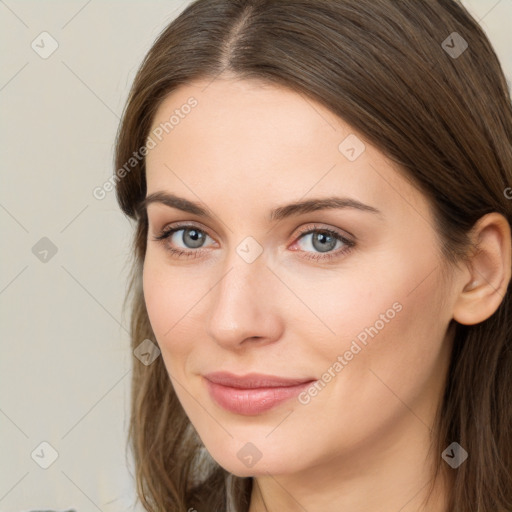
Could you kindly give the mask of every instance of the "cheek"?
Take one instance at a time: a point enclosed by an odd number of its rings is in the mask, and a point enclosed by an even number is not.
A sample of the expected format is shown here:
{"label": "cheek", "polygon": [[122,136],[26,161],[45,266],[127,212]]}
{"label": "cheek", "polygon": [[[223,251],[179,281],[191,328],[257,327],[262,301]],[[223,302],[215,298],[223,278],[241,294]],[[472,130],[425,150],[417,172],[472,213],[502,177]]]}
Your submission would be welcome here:
{"label": "cheek", "polygon": [[200,282],[192,278],[188,272],[175,268],[163,261],[156,255],[148,254],[145,261],[142,278],[144,298],[149,319],[154,333],[164,355],[167,350],[176,355],[187,350],[188,345],[185,341],[190,335],[191,318],[194,314],[194,305],[198,303],[204,292],[196,285],[198,289],[194,290],[193,283]]}
{"label": "cheek", "polygon": [[[351,269],[340,282],[342,286],[336,287],[336,279],[310,287],[308,292],[308,302],[324,323],[314,322],[321,327],[315,332],[323,334],[314,337],[315,342],[307,348],[306,356],[309,361],[314,361],[318,376],[330,370],[341,376],[334,379],[338,384],[330,387],[332,392],[349,394],[356,390],[369,398],[373,396],[381,398],[390,392],[383,383],[388,383],[393,390],[401,390],[405,394],[415,395],[437,369],[441,369],[440,360],[443,355],[443,343],[447,327],[447,316],[440,306],[442,295],[449,292],[439,278],[434,254],[413,257],[405,248],[401,253],[394,252],[392,257],[383,258],[373,277],[367,271],[361,272]],[[311,322],[303,318],[299,324],[311,335]],[[343,368],[331,369],[340,356],[344,357]]]}
{"label": "cheek", "polygon": [[[390,330],[390,325],[399,322],[404,310],[404,295],[397,286],[397,281],[387,272],[376,272],[374,278],[368,276],[368,270],[360,268],[345,269],[338,275],[332,275],[317,279],[313,282],[307,282],[301,277],[295,276],[295,283],[289,278],[287,282],[292,286],[295,294],[304,299],[312,314],[301,307],[299,315],[295,313],[296,325],[303,329],[303,338],[312,340],[308,349],[314,349],[313,357],[322,357],[324,362],[335,361],[337,356],[350,349],[355,340],[362,348],[379,342],[379,337],[383,341],[384,333]],[[354,351],[358,350],[356,345]]]}
{"label": "cheek", "polygon": [[437,256],[435,252],[426,250],[418,254],[416,240],[410,241],[405,236],[397,238],[379,253],[364,257],[343,279],[343,293],[335,290],[325,298],[325,321],[349,344],[354,339],[361,340],[362,346],[373,347],[373,353],[387,357],[383,351],[390,352],[399,361],[402,354],[413,353],[423,353],[426,345],[433,349],[431,343],[438,339],[443,327],[439,323],[446,315],[441,315],[440,299],[447,291],[439,276]]}
{"label": "cheek", "polygon": [[[410,269],[410,274],[403,273],[400,281],[396,278],[389,288],[381,288],[379,295],[375,294],[371,302],[360,304],[359,316],[354,305],[354,317],[359,320],[351,326],[350,335],[344,340],[345,349],[349,351],[351,343],[355,341],[361,348],[346,368],[346,376],[351,383],[350,390],[358,394],[360,401],[356,407],[361,407],[360,413],[377,421],[376,408],[381,407],[382,417],[404,410],[404,403],[422,410],[423,397],[435,393],[441,383],[447,355],[445,337],[447,326],[439,306],[439,298],[442,289],[434,274],[415,289],[416,276],[423,274]],[[427,410],[429,406],[425,404],[426,409],[417,413],[428,418]]]}
{"label": "cheek", "polygon": [[389,275],[385,280],[354,289],[348,297],[327,295],[322,319],[336,332],[336,336],[321,336],[304,353],[304,357],[312,363],[321,382],[318,393],[312,389],[311,395],[303,397],[305,404],[301,418],[303,430],[317,429],[319,414],[332,434],[320,442],[328,452],[334,446],[343,449],[347,442],[356,444],[391,431],[400,417],[429,418],[431,404],[440,390],[445,352],[442,350],[446,326],[437,321],[441,313],[438,306],[439,289],[434,281],[426,281],[411,293],[413,280],[402,271],[401,282]]}

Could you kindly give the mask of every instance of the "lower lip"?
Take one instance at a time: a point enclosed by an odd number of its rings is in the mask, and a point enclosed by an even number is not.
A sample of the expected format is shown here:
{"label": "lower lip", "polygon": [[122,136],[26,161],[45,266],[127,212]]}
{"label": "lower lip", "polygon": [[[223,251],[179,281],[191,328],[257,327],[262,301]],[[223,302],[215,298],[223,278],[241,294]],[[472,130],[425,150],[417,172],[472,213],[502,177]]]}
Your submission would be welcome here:
{"label": "lower lip", "polygon": [[296,396],[311,385],[312,381],[293,386],[281,387],[246,389],[242,389],[229,387],[214,383],[205,379],[210,395],[215,402],[225,409],[236,414],[249,415],[257,415],[267,411]]}

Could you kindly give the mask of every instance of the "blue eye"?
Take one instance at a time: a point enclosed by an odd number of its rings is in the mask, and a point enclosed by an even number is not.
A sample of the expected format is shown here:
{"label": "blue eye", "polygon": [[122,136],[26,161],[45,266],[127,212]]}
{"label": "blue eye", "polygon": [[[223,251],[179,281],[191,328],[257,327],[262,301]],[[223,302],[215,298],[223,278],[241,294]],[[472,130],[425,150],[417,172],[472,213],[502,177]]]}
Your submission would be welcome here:
{"label": "blue eye", "polygon": [[[330,260],[341,256],[347,253],[355,246],[355,242],[349,240],[335,230],[316,226],[300,233],[299,240],[313,234],[309,245],[320,252],[306,256],[304,257],[315,260]],[[339,242],[344,246],[344,247],[333,252],[333,250]]]}
{"label": "blue eye", "polygon": [[[204,251],[203,245],[206,239],[211,237],[204,231],[192,225],[183,225],[176,227],[171,227],[162,231],[159,235],[152,239],[163,243],[166,250],[174,257],[196,258],[200,256]],[[325,261],[340,257],[346,254],[355,246],[355,242],[349,240],[335,230],[316,226],[311,227],[302,231],[294,244],[308,236],[313,235],[309,246],[318,251],[315,255],[303,250],[299,251],[308,255],[302,256],[307,259]],[[175,246],[177,240],[185,246],[182,248]],[[174,234],[182,232],[181,236],[176,237],[178,239],[173,241]],[[341,243],[343,247],[333,251],[337,244]]]}
{"label": "blue eye", "polygon": [[[208,236],[205,232],[192,225],[185,226],[175,227],[162,231],[158,236],[153,239],[164,242],[165,248],[172,254],[176,256],[195,257],[199,256],[199,251],[196,249],[202,249],[201,245]],[[180,248],[177,248],[170,244],[174,234],[181,231],[183,232],[181,236],[177,238],[185,245],[185,249],[191,249],[189,250],[184,250]],[[188,243],[191,247],[186,247]]]}

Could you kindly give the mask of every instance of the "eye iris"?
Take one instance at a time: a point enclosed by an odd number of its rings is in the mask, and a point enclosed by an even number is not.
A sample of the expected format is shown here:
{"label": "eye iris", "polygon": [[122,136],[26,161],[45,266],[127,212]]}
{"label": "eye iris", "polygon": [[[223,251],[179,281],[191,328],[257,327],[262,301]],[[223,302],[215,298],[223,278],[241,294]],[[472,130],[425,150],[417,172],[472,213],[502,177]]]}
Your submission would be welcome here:
{"label": "eye iris", "polygon": [[[335,247],[337,241],[332,235],[320,232],[318,232],[313,234],[313,245],[315,249],[321,252],[327,252],[331,250]],[[317,239],[323,242],[327,241],[327,247],[325,244],[317,247],[316,245]]]}
{"label": "eye iris", "polygon": [[[191,246],[191,248],[197,248],[201,246],[204,239],[204,234],[196,229],[186,229],[183,231],[182,240],[187,246]],[[193,233],[193,236],[187,236],[187,233]],[[190,243],[189,239],[193,240]]]}
{"label": "eye iris", "polygon": [[[327,252],[331,251],[335,248],[338,238],[327,231],[316,231],[316,232],[309,233],[313,235],[312,244],[315,249],[320,252]],[[204,241],[206,234],[201,231],[201,230],[193,228],[182,228],[182,242],[191,249],[200,248]]]}

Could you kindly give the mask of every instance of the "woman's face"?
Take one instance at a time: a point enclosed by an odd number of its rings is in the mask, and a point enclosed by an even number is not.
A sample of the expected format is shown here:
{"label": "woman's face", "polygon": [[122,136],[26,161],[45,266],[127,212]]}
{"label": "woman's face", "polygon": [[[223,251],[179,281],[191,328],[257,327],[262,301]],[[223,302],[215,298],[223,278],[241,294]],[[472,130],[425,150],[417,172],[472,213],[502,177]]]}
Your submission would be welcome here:
{"label": "woman's face", "polygon": [[[351,458],[365,464],[405,437],[427,440],[437,402],[443,390],[450,341],[446,335],[456,294],[441,277],[439,245],[427,199],[397,172],[393,164],[349,126],[319,104],[290,90],[248,81],[220,79],[184,85],[166,98],[154,118],[147,160],[147,195],[160,194],[147,203],[149,230],[143,277],[144,295],[151,324],[177,396],[210,454],[227,470],[239,476],[292,473]],[[228,372],[236,377],[259,374],[295,380],[306,384],[256,381],[235,383],[211,384],[204,376],[216,372]],[[161,202],[165,194],[181,198],[181,203]],[[172,228],[177,230],[161,241],[153,239]],[[197,204],[195,211],[186,211],[189,203]],[[308,207],[289,206],[307,201]]]}

